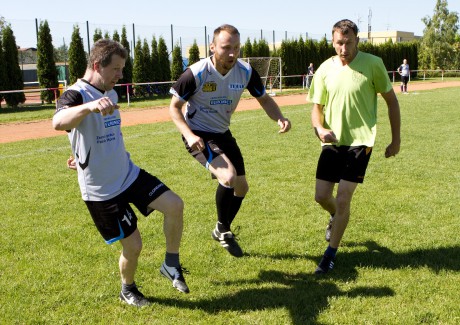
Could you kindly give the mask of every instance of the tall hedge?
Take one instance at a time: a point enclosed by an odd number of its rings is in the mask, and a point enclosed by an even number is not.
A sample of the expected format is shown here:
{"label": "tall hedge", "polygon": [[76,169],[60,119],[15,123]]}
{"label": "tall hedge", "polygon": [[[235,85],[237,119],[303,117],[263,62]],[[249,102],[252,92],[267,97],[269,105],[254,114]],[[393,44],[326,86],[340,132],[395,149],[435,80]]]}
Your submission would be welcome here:
{"label": "tall hedge", "polygon": [[68,62],[69,60],[69,79],[71,84],[75,83],[78,78],[82,78],[86,70],[87,64],[86,52],[84,50],[83,42],[80,36],[79,26],[75,25],[73,31],[70,45],[69,46],[69,54],[68,52],[69,57]]}
{"label": "tall hedge", "polygon": [[[5,86],[5,90],[22,90],[24,87],[22,72],[19,65],[18,54],[18,50],[14,34],[10,26],[5,26],[2,31],[2,37],[4,53],[4,61],[1,62],[5,65],[6,74],[4,86]],[[26,99],[24,92],[15,93],[5,94],[4,98],[8,106],[13,107],[13,108],[18,106],[18,104],[24,103]]]}
{"label": "tall hedge", "polygon": [[[54,48],[52,42],[52,38],[47,20],[40,23],[38,34],[37,55],[37,74],[40,88],[58,88],[59,84],[57,71],[54,56]],[[41,100],[47,103],[51,103],[55,98],[59,96],[58,90],[51,90],[47,91],[41,91]]]}
{"label": "tall hedge", "polygon": [[173,51],[172,55],[171,76],[171,80],[178,80],[183,71],[183,59],[181,53],[181,49],[178,43],[174,48]]}

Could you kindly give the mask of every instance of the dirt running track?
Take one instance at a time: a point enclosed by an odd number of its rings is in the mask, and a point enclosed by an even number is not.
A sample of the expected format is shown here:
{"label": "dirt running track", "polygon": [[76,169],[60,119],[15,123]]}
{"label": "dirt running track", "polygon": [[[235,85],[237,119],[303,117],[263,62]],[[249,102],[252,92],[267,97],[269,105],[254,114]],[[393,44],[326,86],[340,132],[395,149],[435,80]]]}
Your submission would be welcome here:
{"label": "dirt running track", "polygon": [[[64,136],[66,132],[56,131],[52,128],[51,119],[33,122],[14,123],[0,124],[0,143],[5,143],[25,140],[59,136]],[[141,124],[146,124],[170,120],[168,107],[159,107],[157,108],[127,111],[122,111],[121,115],[123,126],[127,126]],[[451,87],[460,87],[460,81],[453,81],[451,82],[440,82],[413,84],[409,84],[410,91],[424,90]],[[306,104],[306,94],[296,94],[298,95],[280,96],[273,96],[274,100],[281,106]],[[242,99],[238,105],[237,110],[245,110],[260,109],[261,107],[255,99]],[[399,83],[394,86],[395,91],[399,93]]]}

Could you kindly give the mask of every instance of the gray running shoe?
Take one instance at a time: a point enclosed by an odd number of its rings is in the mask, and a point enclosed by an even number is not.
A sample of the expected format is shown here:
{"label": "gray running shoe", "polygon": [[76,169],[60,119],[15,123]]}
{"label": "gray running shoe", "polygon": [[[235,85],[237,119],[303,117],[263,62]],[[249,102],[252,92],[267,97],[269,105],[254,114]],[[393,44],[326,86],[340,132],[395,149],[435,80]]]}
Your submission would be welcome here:
{"label": "gray running shoe", "polygon": [[332,215],[331,215],[328,225],[326,229],[325,235],[325,239],[328,243],[330,241],[332,226],[332,224],[334,216]]}
{"label": "gray running shoe", "polygon": [[174,267],[170,267],[165,264],[163,261],[160,271],[161,274],[172,282],[172,286],[178,290],[179,291],[184,293],[188,293],[190,292],[188,286],[187,286],[184,278],[183,273],[188,273],[188,271],[180,266],[179,267],[179,268]]}

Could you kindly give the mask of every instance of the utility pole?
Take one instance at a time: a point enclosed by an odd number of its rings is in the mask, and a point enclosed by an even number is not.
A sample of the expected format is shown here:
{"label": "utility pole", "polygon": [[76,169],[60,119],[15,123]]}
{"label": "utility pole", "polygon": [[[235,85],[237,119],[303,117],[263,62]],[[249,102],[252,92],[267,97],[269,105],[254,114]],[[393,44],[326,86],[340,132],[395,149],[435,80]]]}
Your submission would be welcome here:
{"label": "utility pole", "polygon": [[371,32],[372,28],[371,26],[372,12],[371,8],[369,8],[368,21],[368,41],[371,41]]}

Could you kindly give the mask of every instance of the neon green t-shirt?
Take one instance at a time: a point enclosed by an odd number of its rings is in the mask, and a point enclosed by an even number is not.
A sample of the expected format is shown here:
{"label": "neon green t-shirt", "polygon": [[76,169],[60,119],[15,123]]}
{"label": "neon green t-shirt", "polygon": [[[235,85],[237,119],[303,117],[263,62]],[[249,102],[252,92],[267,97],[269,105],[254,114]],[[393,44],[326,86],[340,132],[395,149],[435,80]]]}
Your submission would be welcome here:
{"label": "neon green t-shirt", "polygon": [[336,145],[355,146],[363,145],[372,147],[375,143],[377,115],[377,93],[385,93],[391,90],[392,86],[388,74],[381,58],[370,54],[359,51],[351,63],[344,66],[337,65],[334,61],[338,57],[332,57],[321,64],[314,77],[309,92],[309,100],[314,103],[324,105],[324,127],[332,130],[339,141]]}

